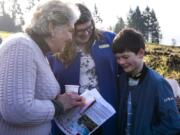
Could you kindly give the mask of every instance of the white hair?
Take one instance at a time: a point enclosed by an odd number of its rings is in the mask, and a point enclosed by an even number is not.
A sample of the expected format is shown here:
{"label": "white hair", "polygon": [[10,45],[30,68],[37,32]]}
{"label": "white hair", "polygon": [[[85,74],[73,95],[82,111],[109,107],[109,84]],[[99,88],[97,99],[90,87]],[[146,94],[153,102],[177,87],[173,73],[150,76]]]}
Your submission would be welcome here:
{"label": "white hair", "polygon": [[79,18],[80,14],[79,10],[75,5],[58,0],[49,0],[47,1],[43,1],[39,3],[38,4],[32,11],[32,15],[28,17],[31,19],[29,21],[27,18],[24,29],[27,32],[33,32],[39,35],[46,36],[50,35],[49,31],[48,26],[50,22],[54,24],[55,25],[62,26],[60,25],[74,24],[77,20]]}

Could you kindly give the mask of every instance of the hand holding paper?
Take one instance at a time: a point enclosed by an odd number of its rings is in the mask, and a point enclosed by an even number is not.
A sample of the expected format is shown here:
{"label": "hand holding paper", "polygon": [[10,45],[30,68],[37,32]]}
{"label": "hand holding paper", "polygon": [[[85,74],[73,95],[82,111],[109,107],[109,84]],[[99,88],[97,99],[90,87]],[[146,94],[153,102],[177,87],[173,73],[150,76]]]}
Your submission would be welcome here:
{"label": "hand holding paper", "polygon": [[97,90],[98,89],[94,89],[90,90],[87,90],[80,96],[84,98],[86,103],[85,106],[81,107],[78,107],[71,110],[67,113],[63,115],[62,115],[55,120],[59,128],[67,135],[78,135],[76,134],[83,135],[88,135],[92,133],[108,119],[113,115],[115,114],[115,111],[113,107],[106,101],[105,101]]}

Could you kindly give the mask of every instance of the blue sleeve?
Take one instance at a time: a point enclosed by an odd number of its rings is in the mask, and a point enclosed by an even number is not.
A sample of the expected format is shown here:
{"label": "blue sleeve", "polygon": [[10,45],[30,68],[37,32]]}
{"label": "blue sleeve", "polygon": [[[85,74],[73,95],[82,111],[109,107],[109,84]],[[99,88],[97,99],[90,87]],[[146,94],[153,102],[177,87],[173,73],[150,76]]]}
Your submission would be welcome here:
{"label": "blue sleeve", "polygon": [[180,115],[177,108],[176,103],[171,86],[163,79],[158,83],[158,94],[156,98],[157,100],[157,114],[156,114],[158,117],[159,118],[158,121],[153,128],[154,133],[155,135],[166,134],[171,135],[175,135],[178,133],[180,133]]}
{"label": "blue sleeve", "polygon": [[56,58],[52,55],[54,54],[49,53],[47,56],[48,61],[52,71],[53,72],[55,77],[58,82],[59,82],[60,86],[62,85],[61,82],[62,78],[61,80],[61,71],[62,73],[65,68],[63,64]]}
{"label": "blue sleeve", "polygon": [[115,33],[111,32],[104,32],[104,36],[106,37],[107,41],[111,46],[113,41],[113,40],[115,36]]}

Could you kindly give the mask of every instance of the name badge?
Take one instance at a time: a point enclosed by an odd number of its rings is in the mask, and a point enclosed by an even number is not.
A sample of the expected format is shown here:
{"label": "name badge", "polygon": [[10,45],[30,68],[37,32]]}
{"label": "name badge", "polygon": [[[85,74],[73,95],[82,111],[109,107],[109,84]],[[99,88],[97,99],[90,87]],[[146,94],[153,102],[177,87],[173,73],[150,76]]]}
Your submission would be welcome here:
{"label": "name badge", "polygon": [[101,49],[105,48],[109,48],[111,46],[108,44],[102,44],[104,45],[99,45],[100,50]]}
{"label": "name badge", "polygon": [[164,102],[168,102],[174,100],[174,98],[172,97],[168,97],[164,99]]}

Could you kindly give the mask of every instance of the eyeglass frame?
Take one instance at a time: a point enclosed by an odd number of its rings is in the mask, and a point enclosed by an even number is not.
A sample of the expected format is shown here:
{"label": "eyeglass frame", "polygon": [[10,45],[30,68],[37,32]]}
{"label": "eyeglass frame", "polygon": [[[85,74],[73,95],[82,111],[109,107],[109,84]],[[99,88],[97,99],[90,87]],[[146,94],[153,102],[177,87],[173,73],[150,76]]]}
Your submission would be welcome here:
{"label": "eyeglass frame", "polygon": [[93,24],[91,23],[92,24],[88,26],[84,29],[77,30],[75,26],[75,33],[79,35],[81,35],[85,33],[86,32],[88,32],[88,34],[92,33],[94,28]]}

